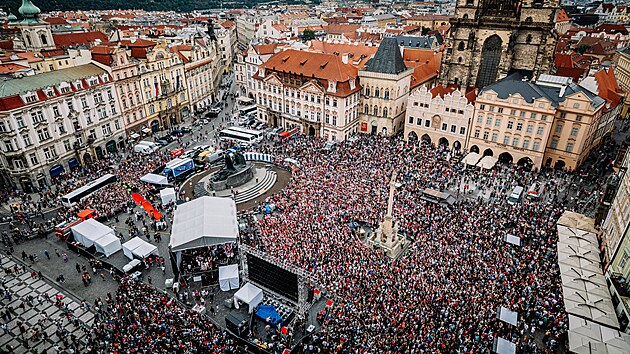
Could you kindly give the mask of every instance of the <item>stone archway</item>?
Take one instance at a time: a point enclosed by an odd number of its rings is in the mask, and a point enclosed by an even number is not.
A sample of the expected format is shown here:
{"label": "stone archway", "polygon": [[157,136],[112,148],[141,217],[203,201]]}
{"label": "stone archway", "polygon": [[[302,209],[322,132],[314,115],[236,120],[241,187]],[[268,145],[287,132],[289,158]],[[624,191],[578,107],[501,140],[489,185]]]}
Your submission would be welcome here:
{"label": "stone archway", "polygon": [[493,156],[494,154],[492,150],[493,149],[487,148],[489,149],[484,150],[483,156],[485,157],[486,156]]}
{"label": "stone archway", "polygon": [[33,184],[30,178],[26,176],[22,176],[21,178],[20,176],[20,184],[22,188],[23,191],[27,193],[32,193],[33,191]]}
{"label": "stone archway", "polygon": [[312,126],[310,126],[308,131],[308,135],[311,136],[315,136],[315,134],[316,132],[314,127]]}
{"label": "stone archway", "polygon": [[432,141],[431,140],[430,136],[428,134],[424,134],[423,136],[422,134],[421,140],[422,142],[426,142],[427,144],[431,144]]}
{"label": "stone archway", "polygon": [[409,142],[417,142],[418,140],[418,136],[416,132],[412,131],[408,134],[408,138],[407,138]]}
{"label": "stone archway", "polygon": [[461,144],[459,141],[455,141],[453,144],[453,148],[456,152],[457,151],[461,150],[462,145]]}
{"label": "stone archway", "polygon": [[102,148],[99,146],[97,147],[95,147],[95,152],[97,159],[102,159],[104,157],[104,153]]}
{"label": "stone archway", "polygon": [[498,157],[499,162],[510,164],[513,162],[513,157],[510,153],[506,152],[502,152]]}
{"label": "stone archway", "polygon": [[559,170],[564,170],[566,165],[566,163],[565,162],[561,160],[557,160],[554,166],[554,169]]}
{"label": "stone archway", "polygon": [[447,148],[449,147],[449,143],[448,139],[444,138],[446,137],[441,137],[438,142],[438,145],[443,146],[445,146]]}
{"label": "stone archway", "polygon": [[156,119],[157,120],[153,120],[150,124],[151,129],[154,133],[159,131],[159,127],[160,125],[158,120]]}
{"label": "stone archway", "polygon": [[470,152],[479,153],[480,151],[479,147],[476,145],[474,145],[470,147]]}
{"label": "stone archway", "polygon": [[85,153],[83,157],[84,164],[83,162],[83,164],[84,166],[92,162],[92,158],[90,154],[89,153]]}
{"label": "stone archway", "polygon": [[376,120],[373,120],[371,123],[371,134],[375,134],[377,133],[378,123]]}
{"label": "stone archway", "polygon": [[523,169],[530,172],[534,164],[530,157],[522,157],[517,161],[517,165],[522,167]]}

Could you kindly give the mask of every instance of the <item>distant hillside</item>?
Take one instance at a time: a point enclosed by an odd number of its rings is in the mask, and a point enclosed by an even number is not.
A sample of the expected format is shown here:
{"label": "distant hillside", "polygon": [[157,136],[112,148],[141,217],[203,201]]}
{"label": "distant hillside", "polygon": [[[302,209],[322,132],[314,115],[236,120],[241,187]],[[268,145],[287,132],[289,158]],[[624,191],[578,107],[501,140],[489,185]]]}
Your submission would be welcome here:
{"label": "distant hillside", "polygon": [[[43,12],[58,10],[68,11],[75,10],[94,10],[117,9],[143,9],[149,11],[172,10],[184,12],[200,9],[220,8],[220,0],[32,0],[34,4],[40,8]],[[17,11],[21,4],[21,0],[5,0],[1,6],[4,8],[9,6],[13,13],[17,15]],[[258,2],[254,0],[244,0],[236,3],[249,7],[254,5]],[[224,5],[229,1],[224,1]]]}

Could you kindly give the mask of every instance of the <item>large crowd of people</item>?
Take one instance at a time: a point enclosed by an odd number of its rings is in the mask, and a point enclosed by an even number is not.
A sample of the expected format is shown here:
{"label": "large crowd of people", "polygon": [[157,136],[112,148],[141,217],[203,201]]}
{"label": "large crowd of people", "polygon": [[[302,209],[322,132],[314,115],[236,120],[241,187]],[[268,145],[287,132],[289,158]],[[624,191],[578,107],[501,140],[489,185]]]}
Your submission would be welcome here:
{"label": "large crowd of people", "polygon": [[[266,148],[281,163],[288,157],[297,160],[301,166],[285,189],[264,202],[275,205],[276,211],[260,220],[260,238],[248,237],[248,241],[259,240],[256,245],[270,254],[303,267],[329,292],[340,300],[329,315],[321,333],[305,347],[314,352],[390,353],[407,352],[488,352],[498,336],[516,343],[521,352],[554,352],[567,327],[557,266],[555,222],[563,211],[562,199],[550,187],[544,202],[524,202],[509,206],[506,199],[513,186],[531,183],[542,176],[512,167],[500,166],[486,175],[477,188],[488,188],[493,198],[469,198],[463,194],[453,206],[442,206],[419,199],[423,188],[460,190],[459,182],[478,178],[476,174],[445,162],[446,151],[420,143],[408,143],[399,138],[365,136],[340,145],[331,151],[324,150],[322,139],[298,138]],[[348,226],[354,222],[368,223],[374,230],[382,220],[387,207],[388,183],[395,170],[401,185],[395,193],[394,217],[409,240],[416,240],[407,247],[403,258],[392,261],[379,251],[366,246]],[[519,313],[518,326],[511,326],[497,319],[497,309],[502,306]],[[522,238],[523,246],[514,246],[503,241],[506,233]]]}

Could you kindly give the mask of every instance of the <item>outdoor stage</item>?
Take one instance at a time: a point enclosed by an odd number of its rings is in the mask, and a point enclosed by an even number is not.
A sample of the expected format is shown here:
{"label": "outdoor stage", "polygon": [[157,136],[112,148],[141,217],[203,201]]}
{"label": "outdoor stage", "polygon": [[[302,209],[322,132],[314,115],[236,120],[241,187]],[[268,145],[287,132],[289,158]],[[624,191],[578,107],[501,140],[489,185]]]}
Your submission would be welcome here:
{"label": "outdoor stage", "polygon": [[[228,308],[224,305],[226,300],[234,298],[234,294],[239,290],[233,290],[226,292],[221,291],[217,286],[212,288],[215,290],[213,304],[207,302],[207,315],[211,317],[219,326],[226,329],[226,323],[225,318],[229,313],[242,315],[249,322],[250,335],[244,339],[253,344],[255,339],[265,342],[270,342],[266,335],[265,328],[267,324],[261,319],[252,314],[248,314],[248,306],[245,304],[240,306],[240,309]],[[311,333],[318,332],[321,327],[317,320],[317,315],[319,311],[325,310],[327,300],[323,297],[311,306],[308,311],[308,316],[305,320],[303,325],[299,326],[294,326],[294,322],[295,313],[287,319],[283,319],[285,326],[293,327],[293,338],[291,342],[291,349],[297,345],[302,339]],[[215,306],[215,311],[213,315],[210,307]],[[265,302],[269,295],[265,290]],[[309,327],[313,330],[310,332],[306,331]]]}

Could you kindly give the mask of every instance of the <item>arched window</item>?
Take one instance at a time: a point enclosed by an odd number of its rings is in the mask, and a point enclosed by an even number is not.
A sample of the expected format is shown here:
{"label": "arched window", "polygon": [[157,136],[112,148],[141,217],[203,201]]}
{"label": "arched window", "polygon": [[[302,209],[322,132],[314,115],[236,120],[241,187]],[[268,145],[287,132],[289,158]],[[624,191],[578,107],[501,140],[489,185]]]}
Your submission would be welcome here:
{"label": "arched window", "polygon": [[366,96],[370,96],[370,88],[371,87],[367,86],[365,88],[365,94]]}
{"label": "arched window", "polygon": [[476,87],[482,88],[495,82],[497,77],[498,67],[501,59],[502,47],[503,42],[498,35],[491,35],[485,42],[483,46],[481,58],[481,62],[477,77]]}
{"label": "arched window", "polygon": [[29,33],[28,35],[27,33],[26,38],[28,46],[32,46],[32,41]]}
{"label": "arched window", "polygon": [[525,19],[525,23],[532,23],[533,21],[532,17],[528,17]]}
{"label": "arched window", "polygon": [[462,57],[458,57],[457,61],[459,62],[457,63],[462,63],[462,59],[463,61]]}
{"label": "arched window", "polygon": [[458,46],[458,50],[460,51],[464,51],[465,50],[465,46],[464,41],[460,41]]}
{"label": "arched window", "polygon": [[47,45],[48,43],[47,39],[46,34],[42,33],[40,36],[42,45]]}
{"label": "arched window", "polygon": [[474,5],[474,1],[472,0],[467,0],[466,2],[466,6],[470,6]]}
{"label": "arched window", "polygon": [[373,108],[373,114],[374,116],[378,116],[378,107],[375,105]]}
{"label": "arched window", "polygon": [[385,99],[389,99],[389,90],[387,89],[385,89],[384,96]]}
{"label": "arched window", "polygon": [[526,43],[528,43],[528,44],[532,42],[532,35],[530,34],[529,33],[526,37]]}
{"label": "arched window", "polygon": [[468,14],[464,14],[463,16],[463,20],[468,20],[469,17]]}
{"label": "arched window", "polygon": [[377,86],[377,88],[375,88],[375,95],[376,97],[380,97],[380,90]]}
{"label": "arched window", "polygon": [[388,115],[388,111],[387,107],[384,107],[383,110],[383,117],[387,117]]}
{"label": "arched window", "polygon": [[366,115],[369,114],[369,106],[367,103],[364,107],[364,112]]}

